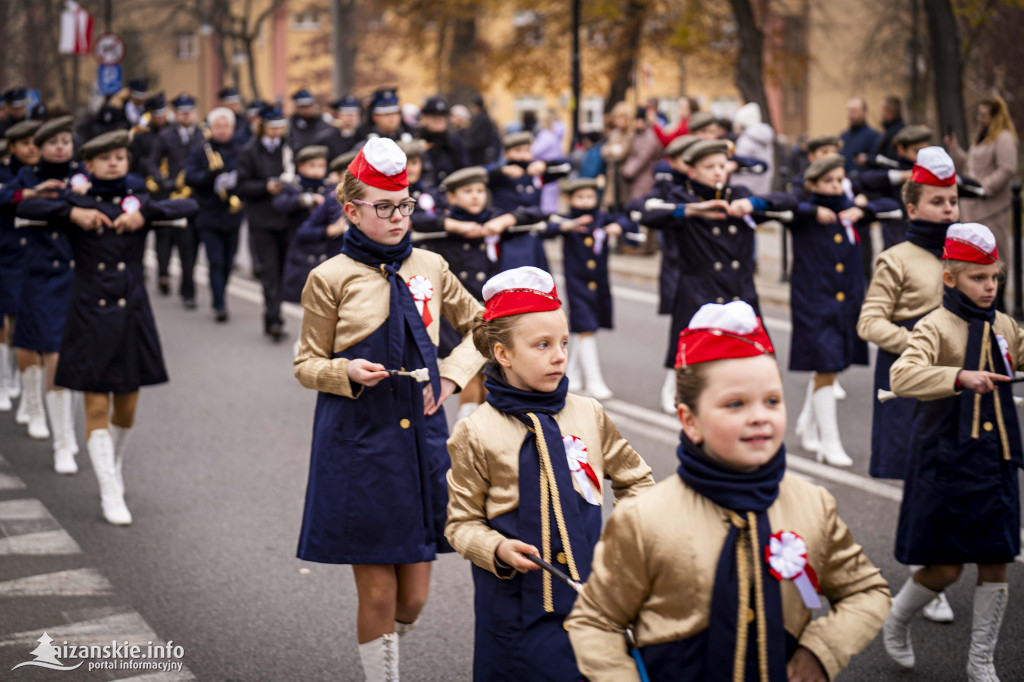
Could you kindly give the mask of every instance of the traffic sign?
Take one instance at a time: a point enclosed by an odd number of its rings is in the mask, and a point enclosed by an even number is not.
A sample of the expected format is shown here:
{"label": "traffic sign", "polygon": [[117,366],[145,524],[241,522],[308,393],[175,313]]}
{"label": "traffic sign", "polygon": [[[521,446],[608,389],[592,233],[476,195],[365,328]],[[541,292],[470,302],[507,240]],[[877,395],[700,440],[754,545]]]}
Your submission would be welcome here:
{"label": "traffic sign", "polygon": [[122,38],[118,34],[112,33],[105,33],[95,40],[94,54],[101,65],[114,65],[119,64],[124,59],[125,53],[125,44]]}
{"label": "traffic sign", "polygon": [[121,64],[101,64],[98,68],[98,89],[101,95],[113,95],[120,91],[123,87],[123,73]]}

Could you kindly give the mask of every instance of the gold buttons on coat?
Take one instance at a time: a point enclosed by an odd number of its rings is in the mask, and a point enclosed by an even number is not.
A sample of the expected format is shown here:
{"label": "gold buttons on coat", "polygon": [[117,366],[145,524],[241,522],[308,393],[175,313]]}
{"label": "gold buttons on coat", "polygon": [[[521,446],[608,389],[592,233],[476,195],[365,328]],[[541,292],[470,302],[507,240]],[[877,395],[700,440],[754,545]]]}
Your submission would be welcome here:
{"label": "gold buttons on coat", "polygon": [[983,423],[983,428],[986,432],[990,432],[992,431],[994,427],[992,423],[992,422],[987,421]]}
{"label": "gold buttons on coat", "polygon": [[841,291],[837,293],[835,297],[837,301],[841,302],[845,301],[845,293]]}
{"label": "gold buttons on coat", "polygon": [[469,251],[471,247],[472,246],[468,243],[463,243],[463,245],[462,247],[464,251]]}
{"label": "gold buttons on coat", "polygon": [[468,278],[468,272],[466,271],[460,271],[459,276],[460,280],[464,280]]}
{"label": "gold buttons on coat", "polygon": [[723,304],[725,301],[724,297],[717,297],[716,299],[716,303],[721,304]]}
{"label": "gold buttons on coat", "polygon": [[107,304],[106,300],[104,299],[99,299],[98,303],[99,307],[105,307]]}
{"label": "gold buttons on coat", "polygon": [[594,243],[594,238],[589,236],[584,239],[584,245],[588,247],[592,247]]}
{"label": "gold buttons on coat", "polygon": [[104,272],[106,269],[106,264],[101,262],[97,266],[97,270],[100,272]]}
{"label": "gold buttons on coat", "polygon": [[51,233],[51,239],[55,241],[58,239],[59,235],[59,233],[58,232],[55,232]]}
{"label": "gold buttons on coat", "polygon": [[713,265],[713,269],[716,271],[721,271],[723,268],[723,264],[720,262],[715,261]]}
{"label": "gold buttons on coat", "polygon": [[484,272],[477,272],[475,277],[478,282],[481,282],[485,281],[486,277],[486,273]]}
{"label": "gold buttons on coat", "polygon": [[410,419],[404,418],[400,420],[399,424],[402,429],[409,429],[411,425]]}
{"label": "gold buttons on coat", "polygon": [[19,242],[20,246],[26,246],[27,244],[27,238],[23,238],[25,237],[21,238]]}
{"label": "gold buttons on coat", "polygon": [[740,262],[737,260],[733,260],[730,265],[733,270],[738,270],[740,267]]}
{"label": "gold buttons on coat", "polygon": [[715,225],[712,229],[712,235],[715,236],[720,236],[721,234],[721,228]]}
{"label": "gold buttons on coat", "polygon": [[486,243],[482,243],[478,245],[478,250],[482,252],[486,251]]}
{"label": "gold buttons on coat", "polygon": [[592,270],[596,268],[596,261],[591,259],[587,261],[586,266],[588,269]]}
{"label": "gold buttons on coat", "polygon": [[834,241],[837,245],[838,244],[842,243],[843,239],[842,235],[838,233],[834,235]]}
{"label": "gold buttons on coat", "polygon": [[52,263],[52,267],[55,268],[59,268],[60,266],[60,261],[58,260],[53,260]]}
{"label": "gold buttons on coat", "polygon": [[590,291],[595,291],[598,289],[598,285],[596,282],[590,281],[587,286]]}
{"label": "gold buttons on coat", "polygon": [[316,259],[316,255],[311,254],[307,256],[307,262],[310,263],[314,263]]}
{"label": "gold buttons on coat", "polygon": [[564,552],[559,552],[556,556],[556,561],[561,564],[567,564],[567,560],[566,556]]}
{"label": "gold buttons on coat", "polygon": [[124,271],[126,268],[126,264],[123,262],[118,262],[117,265],[117,270],[120,271]]}
{"label": "gold buttons on coat", "polygon": [[845,267],[843,263],[837,263],[836,262],[835,267],[836,272],[840,273],[844,273]]}
{"label": "gold buttons on coat", "polygon": [[750,608],[748,608],[747,618],[747,622],[750,623],[754,622],[755,618],[756,618],[754,610]]}
{"label": "gold buttons on coat", "polygon": [[118,307],[124,308],[126,305],[126,299],[122,298],[119,298],[117,302]]}
{"label": "gold buttons on coat", "polygon": [[728,230],[729,234],[734,236],[737,232],[737,226],[735,225],[729,225]]}

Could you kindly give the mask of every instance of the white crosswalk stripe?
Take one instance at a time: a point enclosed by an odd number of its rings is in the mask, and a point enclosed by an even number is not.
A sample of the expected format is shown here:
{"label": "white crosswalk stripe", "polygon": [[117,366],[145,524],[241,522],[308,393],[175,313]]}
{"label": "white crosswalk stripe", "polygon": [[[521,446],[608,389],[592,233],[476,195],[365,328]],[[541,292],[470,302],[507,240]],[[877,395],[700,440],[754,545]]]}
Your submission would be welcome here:
{"label": "white crosswalk stripe", "polygon": [[68,555],[81,553],[81,548],[65,530],[53,530],[0,538],[0,556],[21,555]]}
{"label": "white crosswalk stripe", "polygon": [[113,589],[109,582],[95,569],[85,568],[31,576],[0,582],[0,598],[54,596],[107,596],[113,594]]}

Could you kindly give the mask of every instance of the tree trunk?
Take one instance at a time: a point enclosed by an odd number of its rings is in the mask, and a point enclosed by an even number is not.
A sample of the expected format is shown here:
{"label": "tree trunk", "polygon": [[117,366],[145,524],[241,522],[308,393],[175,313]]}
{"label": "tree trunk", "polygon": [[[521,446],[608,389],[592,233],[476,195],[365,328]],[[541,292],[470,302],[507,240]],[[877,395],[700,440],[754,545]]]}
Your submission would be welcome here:
{"label": "tree trunk", "polygon": [[763,121],[772,125],[771,113],[768,107],[764,83],[764,34],[758,23],[750,0],[729,0],[737,26],[737,38],[740,43],[735,68],[735,84],[745,102],[756,102],[760,107]]}
{"label": "tree trunk", "polygon": [[253,44],[256,38],[255,36],[251,37],[247,35],[242,39],[245,49],[246,57],[248,65],[248,72],[251,92],[253,99],[261,99],[260,95],[256,75],[254,56]]}
{"label": "tree trunk", "polygon": [[923,0],[923,8],[926,15],[930,38],[936,106],[942,135],[952,131],[965,149],[968,145],[967,128],[963,100],[963,89],[962,84],[963,66],[958,28],[950,0]]}
{"label": "tree trunk", "polygon": [[355,66],[358,48],[357,23],[357,10],[355,0],[331,0],[331,10],[333,22],[333,33],[332,37],[333,53],[332,85],[336,95],[343,95],[352,91],[355,86]]}
{"label": "tree trunk", "polygon": [[479,91],[480,81],[479,49],[475,16],[456,19],[452,22],[447,83],[447,98],[451,104],[459,103],[468,105],[474,95]]}
{"label": "tree trunk", "polygon": [[620,31],[614,47],[614,61],[611,69],[609,93],[605,103],[605,114],[609,113],[616,103],[624,99],[631,85],[635,71],[641,36],[647,5],[646,0],[625,0],[624,4]]}

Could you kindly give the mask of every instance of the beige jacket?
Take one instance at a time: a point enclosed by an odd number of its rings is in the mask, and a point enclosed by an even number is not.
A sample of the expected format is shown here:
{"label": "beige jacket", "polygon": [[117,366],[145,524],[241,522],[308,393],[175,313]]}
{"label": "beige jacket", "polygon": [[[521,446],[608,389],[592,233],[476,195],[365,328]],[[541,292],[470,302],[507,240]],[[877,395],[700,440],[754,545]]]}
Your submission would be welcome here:
{"label": "beige jacket", "polygon": [[[631,624],[639,647],[691,638],[708,628],[713,584],[718,561],[729,527],[728,512],[688,487],[678,476],[672,476],[641,496],[624,502],[612,513],[597,548],[591,574],[566,623],[581,672],[592,682],[636,682],[640,680],[624,639],[625,628]],[[805,607],[795,586],[787,580],[781,586],[784,627],[818,658],[831,680],[848,664],[850,658],[871,642],[887,617],[891,601],[888,586],[881,573],[867,558],[838,515],[834,498],[823,488],[787,475],[780,484],[779,496],[767,513],[773,529],[794,531],[806,540],[809,561],[818,575],[821,591],[833,607],[828,615],[811,620],[811,611]]]}
{"label": "beige jacket", "polygon": [[909,242],[904,242],[882,252],[879,257],[863,304],[857,326],[857,334],[864,340],[870,342],[891,353],[898,355],[904,351],[910,339],[911,331],[900,326],[896,322],[923,316],[941,305],[943,293],[942,272],[942,261],[927,250]]}
{"label": "beige jacket", "polygon": [[[455,550],[478,566],[500,577],[511,577],[505,572],[499,572],[495,564],[495,553],[498,546],[506,538],[488,525],[488,520],[519,509],[519,452],[529,430],[523,423],[485,403],[470,416],[456,423],[447,445],[453,466],[448,473],[449,503],[445,535]],[[568,393],[564,409],[554,416],[563,436],[573,435],[579,437],[587,448],[590,464],[599,481],[610,479],[616,502],[654,486],[651,469],[622,436],[596,400]],[[548,443],[550,457],[565,456],[564,445]],[[576,494],[582,494],[574,477],[573,486]]]}
{"label": "beige jacket", "polygon": [[978,222],[988,225],[986,221],[1006,210],[1010,206],[1012,198],[1011,186],[1017,175],[1018,161],[1018,146],[1009,131],[1002,131],[994,141],[972,144],[967,153],[958,148],[950,152],[958,171],[981,184],[985,189],[986,197],[978,199],[966,199],[961,207],[961,222]]}
{"label": "beige jacket", "polygon": [[[304,387],[357,399],[363,386],[350,384],[348,374],[349,359],[333,356],[360,342],[381,326],[389,315],[390,285],[382,271],[357,262],[343,253],[316,267],[310,274],[304,287],[301,300],[304,311],[298,353],[294,361],[295,376]],[[441,316],[446,317],[457,331],[465,335],[463,341],[439,365],[440,377],[451,379],[461,388],[479,372],[485,361],[473,345],[470,335],[475,315],[483,308],[464,288],[455,275],[450,272],[447,262],[437,254],[414,248],[398,272],[407,283],[416,275],[425,276],[433,286],[434,295],[426,304],[433,318],[427,330],[432,342],[438,344]],[[380,362],[381,358],[364,358],[372,362]]]}
{"label": "beige jacket", "polygon": [[[957,376],[964,366],[969,333],[969,323],[945,308],[938,308],[916,324],[907,348],[890,368],[890,378],[892,389],[898,396],[916,398],[920,400],[933,400],[950,397],[958,393],[956,386]],[[1013,319],[998,311],[993,326],[995,333],[1006,339],[1014,369],[1024,369],[1024,334]],[[999,351],[993,348],[992,361],[999,362]],[[969,367],[977,367],[977,358],[970,360]]]}

